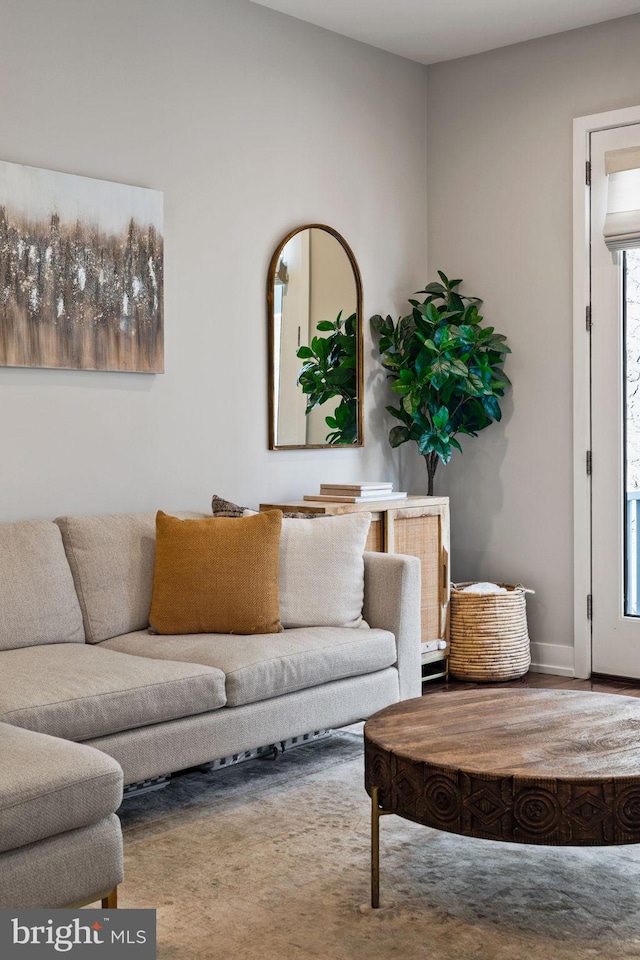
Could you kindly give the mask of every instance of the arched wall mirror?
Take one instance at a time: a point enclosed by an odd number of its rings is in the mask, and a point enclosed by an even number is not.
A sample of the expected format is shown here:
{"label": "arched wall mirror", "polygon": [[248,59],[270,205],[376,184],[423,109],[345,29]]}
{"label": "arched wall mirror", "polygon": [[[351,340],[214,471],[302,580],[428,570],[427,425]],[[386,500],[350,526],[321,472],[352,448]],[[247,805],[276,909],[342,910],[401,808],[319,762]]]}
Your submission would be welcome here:
{"label": "arched wall mirror", "polygon": [[267,295],[269,330],[269,449],[363,446],[362,404],[363,392],[362,324],[362,294],[360,274],[353,252],[338,232],[325,225],[313,224],[295,229],[285,237],[274,252],[268,272]]}

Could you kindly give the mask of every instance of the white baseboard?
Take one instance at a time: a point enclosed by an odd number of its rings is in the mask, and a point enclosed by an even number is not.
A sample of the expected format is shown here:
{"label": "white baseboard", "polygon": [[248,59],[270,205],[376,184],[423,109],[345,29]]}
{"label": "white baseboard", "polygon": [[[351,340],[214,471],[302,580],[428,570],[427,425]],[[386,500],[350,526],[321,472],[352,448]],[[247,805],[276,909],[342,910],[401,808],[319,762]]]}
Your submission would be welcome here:
{"label": "white baseboard", "polygon": [[574,647],[565,645],[531,642],[531,655],[532,659],[531,670],[536,672],[570,677],[574,677]]}

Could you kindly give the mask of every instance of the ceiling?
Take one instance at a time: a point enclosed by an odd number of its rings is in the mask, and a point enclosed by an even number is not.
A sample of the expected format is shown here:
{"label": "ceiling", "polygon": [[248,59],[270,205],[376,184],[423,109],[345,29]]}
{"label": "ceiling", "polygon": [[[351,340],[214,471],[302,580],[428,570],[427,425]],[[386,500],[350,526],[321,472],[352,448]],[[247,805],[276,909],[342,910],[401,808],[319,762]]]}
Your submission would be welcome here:
{"label": "ceiling", "polygon": [[640,12],[640,0],[253,0],[251,1],[346,36],[425,64],[448,60],[519,42],[613,19]]}

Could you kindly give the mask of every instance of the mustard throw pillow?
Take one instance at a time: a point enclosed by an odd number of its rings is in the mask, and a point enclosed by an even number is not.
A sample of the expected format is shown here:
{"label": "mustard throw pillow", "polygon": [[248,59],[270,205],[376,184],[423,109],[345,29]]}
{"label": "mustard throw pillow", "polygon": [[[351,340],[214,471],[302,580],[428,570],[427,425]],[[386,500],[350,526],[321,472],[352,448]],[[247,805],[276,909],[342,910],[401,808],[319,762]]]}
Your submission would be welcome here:
{"label": "mustard throw pillow", "polygon": [[159,511],[156,518],[156,545],[153,592],[150,616],[150,628],[160,634],[219,633],[258,634],[279,632],[279,546],[282,512],[275,510],[244,518],[208,518],[200,520],[182,520]]}

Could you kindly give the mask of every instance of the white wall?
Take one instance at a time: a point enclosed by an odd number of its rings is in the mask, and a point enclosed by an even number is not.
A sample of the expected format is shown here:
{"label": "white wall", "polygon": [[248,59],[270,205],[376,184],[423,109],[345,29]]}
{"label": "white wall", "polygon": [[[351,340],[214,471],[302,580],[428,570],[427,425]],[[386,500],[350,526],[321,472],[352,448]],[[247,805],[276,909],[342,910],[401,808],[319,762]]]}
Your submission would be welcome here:
{"label": "white wall", "polygon": [[320,482],[380,477],[396,480],[399,457],[388,448],[380,384],[384,379],[372,357],[366,321],[365,450],[280,452],[267,450],[266,272],[272,251],[287,231],[306,222],[324,222],[336,228],[353,248],[363,275],[365,318],[405,296],[424,277],[426,260],[425,200],[426,68],[240,0],[0,0],[0,159],[154,188],[165,192],[165,296],[166,372],[163,376],[47,370],[0,369],[0,520],[162,507],[206,509],[212,492],[249,504],[316,491]]}
{"label": "white wall", "polygon": [[640,103],[640,15],[513,46],[428,68],[428,232],[430,277],[439,269],[467,281],[463,291],[483,297],[485,320],[507,335],[514,354],[505,367],[515,386],[504,404],[504,420],[463,445],[465,452],[436,475],[436,492],[451,495],[453,574],[459,580],[481,578],[523,582],[538,592],[528,603],[530,630],[534,644],[537,662],[570,668],[572,635],[572,118]]}

